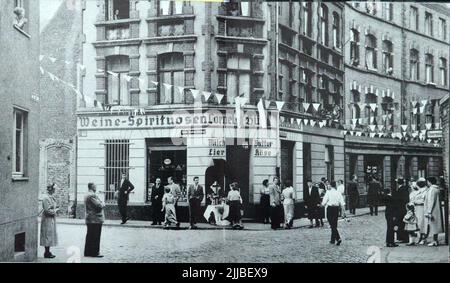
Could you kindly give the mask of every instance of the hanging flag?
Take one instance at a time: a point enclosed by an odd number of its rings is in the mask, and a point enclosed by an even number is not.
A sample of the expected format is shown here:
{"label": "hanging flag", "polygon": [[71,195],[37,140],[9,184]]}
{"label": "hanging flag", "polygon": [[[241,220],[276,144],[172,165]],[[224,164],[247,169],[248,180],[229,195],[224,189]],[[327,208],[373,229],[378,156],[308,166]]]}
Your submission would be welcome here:
{"label": "hanging flag", "polygon": [[177,86],[177,88],[181,96],[185,95],[184,94],[184,90],[185,88],[181,86]]}
{"label": "hanging flag", "polygon": [[195,89],[190,89],[191,92],[194,99],[195,101],[200,93],[200,91]]}
{"label": "hanging flag", "polygon": [[404,124],[402,125],[401,126],[402,130],[405,131],[406,131],[408,127],[409,126]]}
{"label": "hanging flag", "polygon": [[297,124],[300,126],[302,122],[302,119],[298,118],[295,120],[297,120]]}
{"label": "hanging flag", "polygon": [[151,81],[151,83],[152,83],[156,86],[158,86],[158,82],[154,81]]}
{"label": "hanging flag", "polygon": [[422,106],[426,106],[428,104],[428,100],[421,100],[421,102]]}
{"label": "hanging flag", "polygon": [[308,112],[310,105],[310,103],[302,103],[303,107],[306,113],[307,112]]}
{"label": "hanging flag", "polygon": [[440,123],[435,123],[435,129],[440,129]]}
{"label": "hanging flag", "polygon": [[425,108],[425,106],[421,106],[419,110],[421,114],[424,112]]}
{"label": "hanging flag", "polygon": [[383,132],[384,126],[382,125],[378,125],[378,130],[379,132]]}
{"label": "hanging flag", "polygon": [[354,125],[351,125],[351,129],[354,130],[356,129],[356,125],[352,124]]}
{"label": "hanging flag", "polygon": [[276,101],[277,110],[280,111],[281,111],[281,110],[283,107],[285,103],[284,101]]}
{"label": "hanging flag", "polygon": [[266,111],[264,107],[263,99],[261,98],[258,103],[257,105],[259,117],[259,122],[261,127],[263,128],[267,128],[267,122]]}
{"label": "hanging flag", "polygon": [[314,127],[316,123],[316,121],[315,120],[311,120],[310,122],[312,127]]}
{"label": "hanging flag", "polygon": [[427,139],[427,143],[431,143],[432,140],[431,139]]}
{"label": "hanging flag", "polygon": [[48,57],[52,63],[55,63],[57,59],[53,57]]}
{"label": "hanging flag", "polygon": [[43,68],[41,67],[40,66],[40,71],[43,76],[45,72]]}
{"label": "hanging flag", "polygon": [[270,106],[271,102],[270,100],[266,100],[264,101],[265,105],[265,107],[267,110]]}
{"label": "hanging flag", "polygon": [[412,112],[415,116],[417,113],[417,108],[413,108]]}
{"label": "hanging flag", "polygon": [[309,119],[303,119],[304,124],[307,125],[309,124]]}
{"label": "hanging flag", "polygon": [[416,100],[412,101],[411,100],[412,107],[415,108],[417,106],[417,102],[419,101],[414,101]]}
{"label": "hanging flag", "polygon": [[375,137],[376,133],[369,133],[369,135],[371,138]]}
{"label": "hanging flag", "polygon": [[[170,93],[172,88],[172,85],[171,84],[163,83],[163,87],[164,86],[166,91]],[[169,94],[168,96],[170,97]]]}
{"label": "hanging flag", "polygon": [[373,111],[374,113],[377,108],[378,107],[376,103],[371,103],[369,104],[372,111]]}
{"label": "hanging flag", "polygon": [[351,124],[356,125],[357,124],[357,120],[359,119],[351,119]]}
{"label": "hanging flag", "polygon": [[209,92],[203,91],[203,95],[205,99],[206,103],[208,101],[211,95],[211,92]]}
{"label": "hanging flag", "polygon": [[375,117],[370,117],[370,124],[373,124],[375,120]]}
{"label": "hanging flag", "polygon": [[217,97],[218,104],[221,104],[222,100],[224,96],[224,95],[217,93],[215,93],[216,99]]}
{"label": "hanging flag", "polygon": [[312,103],[314,110],[317,112],[321,104],[319,103]]}
{"label": "hanging flag", "polygon": [[369,127],[372,132],[375,131],[376,126],[374,125],[369,125]]}
{"label": "hanging flag", "polygon": [[426,123],[425,125],[427,130],[430,130],[432,126],[432,123]]}

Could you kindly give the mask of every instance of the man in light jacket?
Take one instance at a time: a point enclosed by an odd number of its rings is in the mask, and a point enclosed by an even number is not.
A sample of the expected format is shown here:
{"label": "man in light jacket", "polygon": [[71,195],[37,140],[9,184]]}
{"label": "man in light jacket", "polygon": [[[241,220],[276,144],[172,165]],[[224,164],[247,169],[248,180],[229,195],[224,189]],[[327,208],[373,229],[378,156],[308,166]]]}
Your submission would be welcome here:
{"label": "man in light jacket", "polygon": [[440,191],[438,186],[436,185],[437,181],[435,177],[428,177],[427,182],[429,189],[425,197],[424,208],[425,218],[426,223],[428,223],[429,227],[429,235],[433,235],[433,241],[427,246],[438,246],[438,234],[444,231],[442,230],[441,215],[441,210],[439,198]]}
{"label": "man in light jacket", "polygon": [[103,209],[105,205],[99,198],[96,194],[96,185],[93,183],[88,183],[88,192],[86,195],[84,200],[85,204],[85,220],[87,227],[87,231],[85,244],[84,257],[104,257],[99,253],[100,249],[100,241],[101,235],[102,225],[104,221],[104,216]]}
{"label": "man in light jacket", "polygon": [[281,200],[281,189],[279,185],[280,181],[278,177],[274,177],[273,179],[273,183],[269,186],[270,197],[271,213],[271,228],[275,230],[279,228],[280,228],[281,220],[281,213],[282,209]]}

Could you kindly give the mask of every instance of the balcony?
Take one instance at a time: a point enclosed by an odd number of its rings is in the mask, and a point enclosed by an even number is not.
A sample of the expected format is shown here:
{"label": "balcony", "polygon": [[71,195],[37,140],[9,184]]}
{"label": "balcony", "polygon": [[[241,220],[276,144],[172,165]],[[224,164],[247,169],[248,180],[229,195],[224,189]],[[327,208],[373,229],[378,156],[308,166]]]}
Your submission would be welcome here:
{"label": "balcony", "polygon": [[130,29],[129,25],[118,25],[120,26],[116,26],[106,27],[105,30],[106,36],[106,40],[120,40],[129,39],[130,37]]}
{"label": "balcony", "polygon": [[158,24],[157,35],[160,36],[181,36],[185,34],[184,21],[180,20],[182,21],[176,21],[169,23],[162,23]]}

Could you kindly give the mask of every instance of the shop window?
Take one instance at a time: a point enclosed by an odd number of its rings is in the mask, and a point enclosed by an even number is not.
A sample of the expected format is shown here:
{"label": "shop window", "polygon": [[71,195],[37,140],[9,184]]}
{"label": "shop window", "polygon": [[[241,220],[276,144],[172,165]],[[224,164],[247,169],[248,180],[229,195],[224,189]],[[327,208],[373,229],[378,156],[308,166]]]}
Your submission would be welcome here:
{"label": "shop window", "polygon": [[320,23],[321,39],[321,43],[327,46],[328,46],[328,35],[329,37],[328,30],[328,8],[325,4],[321,4],[319,12],[320,18]]}
{"label": "shop window", "polygon": [[366,68],[370,70],[376,70],[377,68],[377,41],[376,37],[370,34],[366,36]]}
{"label": "shop window", "polygon": [[336,48],[340,48],[340,20],[339,16],[335,11],[333,14],[333,47]]}
{"label": "shop window", "polygon": [[14,17],[14,26],[23,31],[27,33],[29,32],[29,20],[26,16],[28,11],[29,11],[29,0],[14,0],[14,11],[13,9]]}
{"label": "shop window", "polygon": [[419,52],[415,49],[411,49],[410,52],[410,79],[413,80],[419,80],[420,76],[419,75]]}
{"label": "shop window", "polygon": [[330,180],[334,180],[334,146],[330,145],[325,145],[325,159],[327,174],[327,179]]}
{"label": "shop window", "polygon": [[350,58],[351,62],[350,63],[355,66],[359,65],[360,59],[360,37],[359,32],[355,29],[351,29],[350,32]]}
{"label": "shop window", "polygon": [[181,14],[183,13],[183,9],[184,1],[163,0],[162,0],[158,1],[158,9],[159,15],[174,15]]}
{"label": "shop window", "polygon": [[302,3],[303,13],[302,22],[303,30],[303,34],[308,36],[311,37],[312,33],[312,4],[313,3],[304,1],[300,3]]}
{"label": "shop window", "polygon": [[130,70],[130,62],[128,56],[120,55],[116,55],[114,56],[110,56],[106,58],[106,64],[107,86],[107,104],[112,105],[129,105],[129,83],[128,74]]}
{"label": "shop window", "polygon": [[440,82],[442,86],[447,86],[448,76],[447,68],[448,68],[447,60],[444,58],[440,58],[440,64],[439,68],[440,72]]}
{"label": "shop window", "polygon": [[105,173],[106,178],[105,191],[106,191],[105,200],[108,202],[115,202],[114,195],[115,190],[119,189],[120,184],[121,176],[123,172],[128,172],[129,168],[129,147],[130,145],[129,140],[123,139],[119,140],[105,140],[105,152],[106,156]]}
{"label": "shop window", "polygon": [[159,103],[164,104],[174,104],[184,103],[185,99],[184,94],[179,92],[179,89],[174,86],[184,86],[184,55],[180,52],[174,52],[172,53],[166,53],[158,56],[158,64],[159,81],[158,85],[159,91]]}
{"label": "shop window", "polygon": [[249,1],[247,2],[242,1],[230,0],[229,2],[225,3],[226,11],[227,11],[227,15],[232,16],[243,16],[250,17],[251,15],[251,3],[253,3]]}
{"label": "shop window", "polygon": [[447,36],[447,31],[446,20],[442,18],[439,18],[439,38],[442,40],[446,40]]}
{"label": "shop window", "polygon": [[383,42],[383,54],[382,52],[383,58],[383,69],[386,74],[391,75],[393,74],[393,64],[394,58],[393,49],[393,45],[391,41],[385,40]]}
{"label": "shop window", "polygon": [[385,122],[385,126],[394,126],[394,117],[395,107],[393,99],[390,97],[384,97],[382,101],[382,105],[383,115],[387,115],[386,118]]}
{"label": "shop window", "polygon": [[226,76],[227,90],[227,98],[233,98],[237,96],[242,96],[247,98],[247,101],[250,101],[251,83],[250,85],[251,71],[251,65],[250,58],[247,56],[238,54],[234,54],[227,58],[227,72]]}
{"label": "shop window", "polygon": [[13,155],[12,170],[13,178],[20,178],[26,176],[26,166],[28,154],[27,150],[28,148],[27,136],[28,126],[28,112],[20,109],[14,108],[13,115],[14,126],[13,143]]}
{"label": "shop window", "polygon": [[429,83],[434,83],[434,60],[433,55],[429,54],[426,54],[425,57],[425,68],[426,82]]}
{"label": "shop window", "polygon": [[106,14],[106,20],[117,20],[126,19],[130,18],[130,1],[128,0],[106,0],[105,6]]}
{"label": "shop window", "polygon": [[430,35],[428,36],[433,36],[433,21],[432,14],[427,12],[425,12],[425,34]]}
{"label": "shop window", "polygon": [[417,31],[419,28],[419,17],[418,8],[413,6],[410,6],[410,28]]}
{"label": "shop window", "polygon": [[26,234],[27,233],[23,232],[15,235],[14,240],[14,252],[17,253],[25,252],[26,242]]}

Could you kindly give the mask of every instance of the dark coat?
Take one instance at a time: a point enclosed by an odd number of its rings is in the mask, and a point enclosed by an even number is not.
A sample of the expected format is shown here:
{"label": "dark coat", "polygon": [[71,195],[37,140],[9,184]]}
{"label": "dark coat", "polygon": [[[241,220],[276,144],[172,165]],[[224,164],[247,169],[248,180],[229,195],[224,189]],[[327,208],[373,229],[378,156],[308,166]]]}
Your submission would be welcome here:
{"label": "dark coat", "polygon": [[134,187],[132,183],[127,179],[126,178],[123,182],[123,183],[119,189],[118,200],[119,203],[123,203],[128,201],[129,197],[129,193],[134,190]]}
{"label": "dark coat", "polygon": [[381,184],[380,183],[376,181],[373,181],[369,183],[367,197],[367,201],[369,205],[379,205],[380,201],[381,188]]}
{"label": "dark coat", "polygon": [[194,198],[195,199],[199,200],[197,201],[202,201],[204,196],[204,194],[203,187],[199,184],[197,187],[193,184],[191,184],[188,189],[188,198],[189,200]]}
{"label": "dark coat", "polygon": [[309,189],[307,185],[303,192],[304,194],[304,196],[303,196],[305,204],[309,207],[315,207],[319,204],[321,203],[321,198],[320,196],[318,187],[313,185],[311,190],[311,194],[309,193]]}
{"label": "dark coat", "polygon": [[151,202],[153,206],[157,206],[161,207],[162,205],[162,199],[164,195],[164,188],[161,184],[159,187],[156,187],[156,183],[155,185],[153,185],[151,192]]}
{"label": "dark coat", "polygon": [[359,195],[358,184],[356,182],[352,181],[350,181],[347,186],[347,189],[346,194],[349,196],[354,196],[358,197]]}

